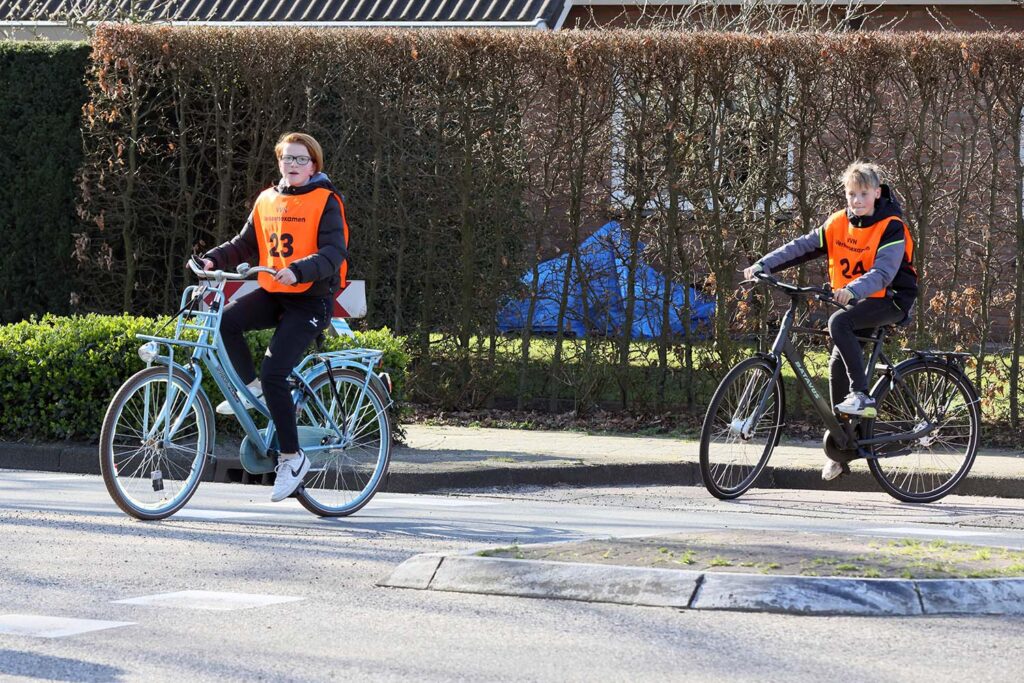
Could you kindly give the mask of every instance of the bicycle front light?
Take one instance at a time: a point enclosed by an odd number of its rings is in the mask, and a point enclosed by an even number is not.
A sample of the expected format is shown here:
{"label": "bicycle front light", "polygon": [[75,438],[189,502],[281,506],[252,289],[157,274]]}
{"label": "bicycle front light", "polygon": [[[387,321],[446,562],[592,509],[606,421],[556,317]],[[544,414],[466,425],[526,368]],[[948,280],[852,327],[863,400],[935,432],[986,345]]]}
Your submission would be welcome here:
{"label": "bicycle front light", "polygon": [[148,364],[152,362],[159,354],[159,345],[153,341],[149,341],[140,346],[138,350],[138,355],[142,361]]}

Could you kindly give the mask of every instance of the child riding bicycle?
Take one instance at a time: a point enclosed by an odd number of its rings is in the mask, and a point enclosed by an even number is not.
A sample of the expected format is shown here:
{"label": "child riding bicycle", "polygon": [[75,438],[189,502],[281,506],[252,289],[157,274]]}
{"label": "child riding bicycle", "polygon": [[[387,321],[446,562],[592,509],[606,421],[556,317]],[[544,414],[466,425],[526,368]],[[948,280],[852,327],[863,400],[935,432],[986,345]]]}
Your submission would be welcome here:
{"label": "child riding bicycle", "polygon": [[[917,296],[917,274],[912,264],[913,240],[903,219],[901,207],[888,186],[880,181],[880,169],[874,163],[854,162],[842,174],[848,207],[831,215],[822,226],[765,255],[744,271],[744,278],[751,279],[757,273],[771,274],[824,255],[828,257],[829,278],[837,303],[851,306],[832,315],[827,326],[834,345],[830,361],[830,392],[835,410],[841,414],[871,418],[876,416],[875,400],[869,396],[861,345],[856,339],[881,326],[900,323],[909,318]],[[836,478],[844,471],[840,463],[829,459],[821,472],[826,482]]]}
{"label": "child riding bicycle", "polygon": [[[224,308],[220,331],[227,352],[235,371],[256,397],[263,396],[278,433],[279,457],[271,500],[277,502],[295,493],[311,465],[299,446],[294,405],[287,379],[305,350],[330,323],[334,296],[346,282],[348,230],[342,198],[323,171],[323,152],[319,143],[307,134],[293,132],[282,135],[274,149],[282,179],[261,193],[241,232],[232,239],[206,253],[202,259],[205,270],[230,269],[246,261],[275,269],[277,274],[259,273],[260,288],[231,302]],[[267,350],[258,380],[253,359],[243,335],[245,331],[277,327]],[[225,400],[216,409],[219,414],[233,414],[230,404]]]}

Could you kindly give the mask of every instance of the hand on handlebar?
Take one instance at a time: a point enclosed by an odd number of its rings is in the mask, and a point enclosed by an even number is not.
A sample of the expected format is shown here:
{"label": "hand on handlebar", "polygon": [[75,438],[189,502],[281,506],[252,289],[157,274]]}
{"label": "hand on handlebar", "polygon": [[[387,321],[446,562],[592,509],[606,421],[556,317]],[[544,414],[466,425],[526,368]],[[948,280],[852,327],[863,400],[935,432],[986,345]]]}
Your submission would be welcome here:
{"label": "hand on handlebar", "polygon": [[854,295],[849,289],[845,287],[837,290],[833,293],[833,299],[839,304],[843,306],[847,306],[857,298]]}
{"label": "hand on handlebar", "polygon": [[755,263],[743,271],[743,275],[745,280],[753,280],[756,274],[765,272],[763,266],[759,263]]}
{"label": "hand on handlebar", "polygon": [[206,271],[210,271],[214,270],[214,262],[210,259],[194,255],[184,263],[186,270],[192,269],[194,271],[199,270]]}
{"label": "hand on handlebar", "polygon": [[284,285],[289,286],[294,284],[297,282],[297,278],[295,274],[291,269],[286,267],[279,270],[274,276],[274,280]]}

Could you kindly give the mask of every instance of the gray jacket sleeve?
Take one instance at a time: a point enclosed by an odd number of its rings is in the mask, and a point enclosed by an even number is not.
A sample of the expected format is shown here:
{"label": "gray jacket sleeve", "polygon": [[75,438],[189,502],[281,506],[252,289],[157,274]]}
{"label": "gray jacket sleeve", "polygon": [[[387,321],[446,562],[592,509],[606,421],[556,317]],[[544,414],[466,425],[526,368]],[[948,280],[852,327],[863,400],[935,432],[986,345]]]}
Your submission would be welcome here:
{"label": "gray jacket sleeve", "polygon": [[824,243],[823,228],[816,228],[815,230],[795,239],[762,257],[758,261],[769,273],[779,271],[800,264],[827,253]]}
{"label": "gray jacket sleeve", "polygon": [[889,286],[895,278],[904,258],[906,246],[903,222],[893,220],[887,227],[885,233],[882,238],[872,266],[867,272],[848,284],[846,288],[857,298],[864,298]]}

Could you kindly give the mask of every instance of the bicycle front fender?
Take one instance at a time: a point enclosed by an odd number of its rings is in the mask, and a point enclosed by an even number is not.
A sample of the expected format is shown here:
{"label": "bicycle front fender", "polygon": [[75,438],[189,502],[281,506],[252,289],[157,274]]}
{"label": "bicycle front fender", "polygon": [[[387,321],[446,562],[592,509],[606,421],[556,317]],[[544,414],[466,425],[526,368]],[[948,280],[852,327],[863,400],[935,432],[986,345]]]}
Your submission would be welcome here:
{"label": "bicycle front fender", "polygon": [[[786,407],[787,401],[785,384],[781,372],[781,366],[777,370],[777,382],[779,387],[781,400],[780,401],[780,408],[779,421],[781,425],[786,425]],[[781,363],[780,359],[767,352],[759,352],[753,355],[762,359],[773,366],[773,371]],[[777,446],[781,439],[782,429],[778,429],[776,435],[775,446]]]}
{"label": "bicycle front fender", "polygon": [[[216,441],[216,422],[212,408],[212,404],[200,382],[196,396],[196,400],[200,405],[202,409],[208,411],[209,437],[208,452],[208,456],[212,456],[213,452],[213,446]],[[151,362],[152,365],[159,365],[168,366],[188,377],[195,378],[194,374],[179,363],[170,359],[168,356],[158,355]]]}

